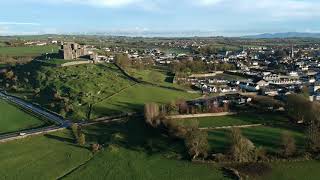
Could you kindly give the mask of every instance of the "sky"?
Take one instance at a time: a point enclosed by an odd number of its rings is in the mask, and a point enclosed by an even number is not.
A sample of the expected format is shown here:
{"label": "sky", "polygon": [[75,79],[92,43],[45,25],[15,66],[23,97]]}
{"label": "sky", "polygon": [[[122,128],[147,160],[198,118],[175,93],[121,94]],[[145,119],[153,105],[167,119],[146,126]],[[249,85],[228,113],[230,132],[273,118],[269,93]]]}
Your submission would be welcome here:
{"label": "sky", "polygon": [[27,34],[69,34],[98,33],[107,32],[113,35],[130,34],[134,36],[145,35],[158,35],[160,34],[170,36],[198,35],[209,36],[238,36],[265,33],[288,32],[320,32],[320,0],[0,0],[0,35]]}

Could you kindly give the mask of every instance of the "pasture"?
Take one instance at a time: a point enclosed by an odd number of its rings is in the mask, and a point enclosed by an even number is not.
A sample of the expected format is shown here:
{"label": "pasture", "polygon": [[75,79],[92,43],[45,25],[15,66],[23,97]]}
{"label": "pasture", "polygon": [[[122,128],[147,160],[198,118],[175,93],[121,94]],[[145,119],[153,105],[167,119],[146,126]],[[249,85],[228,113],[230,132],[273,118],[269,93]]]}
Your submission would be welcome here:
{"label": "pasture", "polygon": [[[281,114],[258,114],[245,113],[241,114],[229,116],[213,117],[198,118],[178,120],[178,123],[182,125],[188,125],[196,122],[200,128],[212,128],[226,126],[236,126],[243,125],[260,124],[264,124],[261,126],[246,128],[241,129],[244,136],[248,138],[258,147],[262,147],[271,152],[276,152],[280,149],[281,145],[281,136],[283,132],[287,131],[295,137],[298,148],[303,149],[304,145],[305,138],[304,133],[302,129],[298,127],[290,127],[286,125],[289,124],[289,120],[285,116]],[[223,153],[227,151],[230,145],[230,140],[229,136],[230,132],[230,129],[221,129],[217,130],[208,130],[208,138],[211,150],[218,153]]]}
{"label": "pasture", "polygon": [[34,137],[29,137],[25,139],[0,144],[0,157],[1,161],[0,166],[0,175],[1,179],[11,180],[22,179],[57,179],[91,158],[92,157],[91,153],[87,149],[76,146],[71,133],[68,130]]}
{"label": "pasture", "polygon": [[174,90],[169,88],[164,88],[155,86],[147,85],[137,84],[130,87],[109,98],[94,105],[93,113],[103,115],[117,114],[125,112],[143,112],[144,104],[153,102],[158,103],[168,103],[175,100],[180,99],[191,99],[196,98],[200,95],[195,94],[191,94],[183,91]]}
{"label": "pasture", "polygon": [[283,179],[281,180],[304,180],[302,179],[309,180],[318,180],[320,176],[320,172],[319,170],[320,166],[320,162],[318,161],[303,161],[301,162],[288,162],[274,163],[270,166],[272,166],[272,171],[269,173],[261,177],[257,177],[258,180]]}
{"label": "pasture", "polygon": [[149,155],[145,153],[126,149],[119,147],[112,147],[114,148],[109,148],[94,157],[94,159],[84,166],[83,166],[76,171],[66,177],[65,179],[83,179],[92,180],[104,178],[105,179],[121,180],[126,179],[137,179],[141,180],[156,179],[161,179],[174,180],[178,179],[191,180],[220,180],[227,179],[217,166],[211,165],[192,164],[192,163],[186,161],[172,160],[164,158],[158,155]]}
{"label": "pasture", "polygon": [[104,150],[96,155],[92,160],[66,177],[66,179],[101,179],[102,176],[105,179],[164,179],[162,178],[171,179],[227,179],[217,165],[204,165],[191,163],[182,159],[185,157],[184,146],[182,141],[173,140],[159,132],[146,126],[142,117],[135,117],[121,123],[102,124],[92,125],[83,129],[89,142],[97,142],[105,145]]}
{"label": "pasture", "polygon": [[37,118],[30,115],[16,107],[1,99],[0,100],[0,134],[11,132],[38,127],[43,126],[46,124],[46,123]]}
{"label": "pasture", "polygon": [[59,48],[59,46],[55,45],[49,45],[45,46],[30,46],[12,47],[1,47],[0,45],[0,55],[5,56],[38,56],[42,54],[49,53],[57,53]]}

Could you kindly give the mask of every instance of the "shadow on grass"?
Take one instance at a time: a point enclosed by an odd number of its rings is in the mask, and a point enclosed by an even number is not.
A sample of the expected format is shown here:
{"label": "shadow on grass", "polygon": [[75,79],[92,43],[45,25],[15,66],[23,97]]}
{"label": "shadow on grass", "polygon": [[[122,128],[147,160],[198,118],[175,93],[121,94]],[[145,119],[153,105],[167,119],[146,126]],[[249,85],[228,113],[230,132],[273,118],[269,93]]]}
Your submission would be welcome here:
{"label": "shadow on grass", "polygon": [[[92,115],[99,116],[107,116],[116,115],[128,112],[139,112],[137,113],[143,112],[144,106],[143,104],[131,103],[116,103],[118,104],[113,104],[111,105],[115,108],[109,108],[97,105],[95,105],[94,104],[92,113],[95,113]],[[107,101],[106,103],[108,103]]]}
{"label": "shadow on grass", "polygon": [[62,142],[63,142],[72,143],[70,144],[75,143],[75,140],[74,139],[66,138],[54,135],[48,134],[43,135],[47,138],[55,140]]}
{"label": "shadow on grass", "polygon": [[149,155],[155,155],[160,154],[164,155],[173,153],[182,155],[183,157],[187,157],[184,146],[183,141],[175,139],[170,138],[166,135],[164,131],[159,130],[148,127],[145,123],[143,117],[135,116],[137,117],[132,117],[125,122],[117,122],[105,124],[106,123],[97,124],[87,127],[83,129],[86,135],[87,141],[93,142],[97,142],[105,147],[108,147],[108,145],[115,145],[123,147],[132,150],[141,152],[142,151]]}

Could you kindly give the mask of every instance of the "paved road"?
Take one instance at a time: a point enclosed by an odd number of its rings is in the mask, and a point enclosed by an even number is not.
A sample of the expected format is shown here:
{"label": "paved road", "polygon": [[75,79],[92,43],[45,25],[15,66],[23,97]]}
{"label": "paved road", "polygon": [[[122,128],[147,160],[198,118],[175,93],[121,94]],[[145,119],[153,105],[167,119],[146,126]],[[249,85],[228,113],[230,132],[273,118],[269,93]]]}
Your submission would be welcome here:
{"label": "paved road", "polygon": [[24,101],[16,97],[7,94],[3,92],[0,92],[0,98],[4,99],[13,103],[36,114],[45,118],[55,124],[51,126],[26,130],[21,131],[13,133],[3,134],[5,135],[0,135],[0,140],[13,139],[20,136],[22,137],[26,137],[28,136],[46,132],[51,131],[58,130],[58,129],[70,127],[71,123],[71,122],[66,120],[62,117],[56,114],[47,111],[30,103]]}
{"label": "paved road", "polygon": [[49,131],[57,130],[61,128],[61,127],[53,125],[53,126],[46,127],[33,129],[29,130],[24,130],[19,132],[4,134],[5,135],[0,135],[0,141],[3,140],[9,139],[21,136],[21,137],[26,136],[26,137],[32,135]]}
{"label": "paved road", "polygon": [[60,126],[66,126],[69,124],[68,121],[65,121],[64,118],[56,114],[52,113],[49,112],[41,108],[24,101],[16,97],[12,96],[9,95],[2,92],[0,92],[0,97],[18,105],[22,107],[23,108],[27,109],[36,114],[46,118],[50,121],[51,121],[55,124],[59,125]]}
{"label": "paved road", "polygon": [[[73,123],[70,121],[65,119],[59,115],[45,110],[40,107],[36,106],[21,99],[7,94],[4,92],[0,92],[0,98],[4,99],[11,102],[40,116],[44,117],[55,124],[51,126],[20,131],[19,132],[4,134],[5,135],[0,135],[0,141],[12,140],[16,138],[25,137],[38,134],[57,130],[70,127]],[[112,122],[121,121],[126,117],[134,115],[134,113],[128,113],[121,115],[117,116],[113,116],[101,118],[96,121],[92,122],[84,122],[78,123],[78,125],[87,126],[85,125],[90,125],[98,123],[108,123]]]}

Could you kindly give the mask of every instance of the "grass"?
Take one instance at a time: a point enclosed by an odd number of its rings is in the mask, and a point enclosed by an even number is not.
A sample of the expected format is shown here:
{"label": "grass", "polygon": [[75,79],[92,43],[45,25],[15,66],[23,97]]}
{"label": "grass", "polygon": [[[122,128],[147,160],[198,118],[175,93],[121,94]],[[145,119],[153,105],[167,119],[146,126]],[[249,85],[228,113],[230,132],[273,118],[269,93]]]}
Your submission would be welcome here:
{"label": "grass", "polygon": [[0,173],[1,179],[11,180],[18,179],[56,179],[64,175],[92,157],[91,153],[87,149],[78,147],[73,144],[73,140],[70,132],[68,130],[50,134],[27,138],[22,140],[13,141],[6,143],[0,144],[0,157],[1,161],[0,166]]}
{"label": "grass", "polygon": [[[259,126],[261,127],[257,127],[241,129],[243,135],[249,139],[254,143],[256,147],[262,147],[266,149],[267,151],[272,152],[278,152],[281,146],[281,136],[283,132],[288,131],[292,134],[296,141],[298,149],[300,149],[300,150],[304,148],[305,136],[300,132],[292,131],[287,129],[277,128],[265,126]],[[229,129],[227,130],[220,130],[208,131],[209,141],[212,151],[217,152],[226,152],[228,149],[230,145],[230,140],[229,135],[230,131]]]}
{"label": "grass", "polygon": [[199,179],[205,180],[227,179],[219,169],[215,166],[203,165],[182,161],[165,159],[159,156],[154,156],[143,153],[116,147],[112,148],[114,149],[109,148],[95,157],[93,160],[70,175],[66,179],[102,179],[100,178],[118,180],[129,179],[137,179],[141,180],[148,179],[169,179],[167,180],[186,179],[195,180]]}
{"label": "grass", "polygon": [[[15,73],[18,74],[20,84],[19,89],[19,93],[31,92],[26,98],[31,101],[36,102],[49,109],[73,119],[85,119],[89,108],[89,104],[97,103],[125,88],[129,87],[134,83],[129,79],[116,67],[112,64],[101,64],[97,65],[93,64],[65,67],[56,67],[53,63],[59,63],[59,60],[56,60],[51,63],[32,62],[25,65],[17,66]],[[59,103],[52,99],[52,93],[49,92],[55,91],[62,97],[68,99],[67,103],[59,106]],[[40,89],[40,93],[38,97],[34,97],[34,89]],[[68,106],[72,111],[65,112],[64,108]],[[25,83],[23,79],[28,78],[29,83]]]}
{"label": "grass", "polygon": [[258,178],[256,179],[267,180],[272,179],[293,180],[303,180],[301,179],[310,180],[318,180],[320,175],[320,171],[319,170],[320,166],[320,162],[318,161],[307,161],[303,162],[289,162],[273,163],[272,165],[272,169],[271,173],[268,174]]}
{"label": "grass", "polygon": [[191,88],[187,86],[183,86],[176,84],[173,83],[174,75],[171,75],[169,71],[165,69],[160,67],[154,66],[153,68],[141,70],[136,69],[132,68],[128,69],[127,71],[129,74],[137,79],[150,83],[163,87],[174,88],[180,90],[188,90]]}
{"label": "grass", "polygon": [[55,53],[57,52],[59,47],[55,45],[49,45],[45,46],[30,46],[12,47],[0,47],[0,55],[15,56],[37,56],[46,53]]}
{"label": "grass", "polygon": [[236,80],[246,80],[246,78],[240,76],[227,74],[225,73],[221,74],[217,74],[215,77],[215,78],[220,79],[231,81]]}
{"label": "grass", "polygon": [[171,139],[161,132],[157,130],[147,127],[144,122],[142,117],[136,117],[121,123],[114,123],[94,125],[87,127],[83,129],[86,135],[88,141],[103,144],[106,148],[98,154],[89,162],[66,177],[66,179],[153,179],[160,179],[164,178],[169,179],[226,179],[220,169],[215,165],[210,165],[193,164],[187,161],[179,160],[180,158],[184,159],[186,157],[183,141]]}
{"label": "grass", "polygon": [[178,123],[180,123],[183,125],[191,124],[189,123],[194,120],[198,122],[200,128],[209,127],[217,127],[228,126],[245,125],[257,123],[259,123],[259,117],[254,116],[249,114],[245,114],[241,115],[234,115],[228,116],[214,117],[210,117],[196,118],[179,120]]}
{"label": "grass", "polygon": [[[183,125],[189,124],[193,121],[198,121],[199,127],[210,127],[233,126],[240,125],[261,124],[265,124],[265,126],[261,126],[241,129],[244,136],[248,138],[258,147],[262,147],[271,152],[277,152],[281,145],[281,136],[283,132],[288,131],[295,137],[298,148],[302,150],[304,146],[305,137],[302,129],[298,127],[291,125],[288,119],[284,115],[280,114],[258,114],[245,113],[241,114],[229,116],[213,117],[197,118],[181,120],[177,121]],[[225,130],[212,130],[208,131],[209,139],[210,146],[212,151],[217,152],[226,152],[230,144],[230,137],[229,139],[230,128]]]}
{"label": "grass", "polygon": [[24,112],[16,107],[1,99],[0,100],[0,134],[11,132],[19,131],[20,130],[33,128],[42,126],[46,124],[46,123]]}
{"label": "grass", "polygon": [[174,100],[181,99],[191,99],[199,96],[196,94],[191,94],[181,91],[173,90],[154,86],[137,84],[137,85],[131,87],[108,99],[97,104],[95,104],[93,112],[96,114],[102,114],[104,115],[121,113],[122,112],[143,112],[144,104],[152,102],[159,103],[167,103]]}
{"label": "grass", "polygon": [[[66,67],[55,67],[62,61],[54,60],[50,63],[38,62],[33,62],[23,65],[17,65],[15,69],[15,73],[18,77],[19,81],[18,86],[18,92],[14,93],[27,96],[27,100],[38,103],[47,108],[71,119],[77,120],[86,119],[89,111],[92,112],[91,119],[107,115],[111,115],[129,111],[129,112],[142,111],[144,104],[149,102],[166,103],[178,99],[191,99],[199,96],[195,94],[190,94],[173,87],[148,85],[143,83],[137,84],[126,76],[113,64],[90,64]],[[54,92],[67,101],[62,102],[54,99],[52,91]],[[39,96],[35,96],[34,92],[40,90]],[[90,104],[94,107],[92,111],[90,111]]]}

